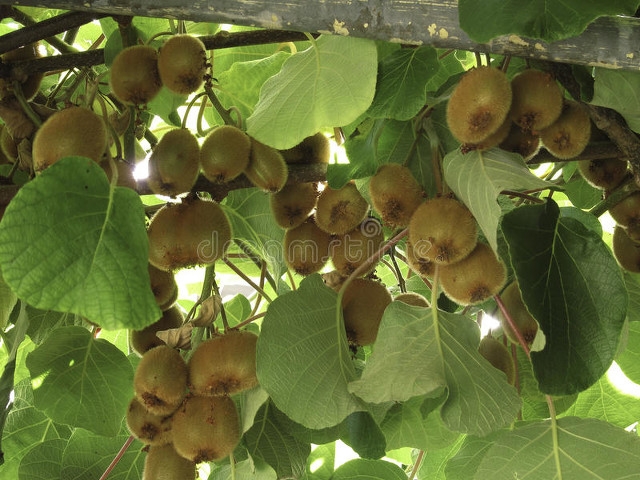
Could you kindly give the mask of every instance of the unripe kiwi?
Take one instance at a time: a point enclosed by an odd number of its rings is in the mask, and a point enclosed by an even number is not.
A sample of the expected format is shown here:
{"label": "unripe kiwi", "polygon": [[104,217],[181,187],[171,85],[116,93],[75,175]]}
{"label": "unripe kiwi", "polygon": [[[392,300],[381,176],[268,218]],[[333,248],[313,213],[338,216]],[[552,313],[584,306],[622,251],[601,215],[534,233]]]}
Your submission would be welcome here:
{"label": "unripe kiwi", "polygon": [[200,150],[200,163],[204,176],[212,182],[227,182],[236,178],[245,170],[249,163],[251,151],[251,139],[245,132],[235,126],[223,125],[212,130],[205,138]]}
{"label": "unripe kiwi", "polygon": [[423,201],[423,191],[413,175],[407,167],[397,164],[386,164],[379,167],[376,174],[371,177],[369,188],[369,192],[373,208],[381,217],[384,224],[392,228],[402,228],[407,226],[413,213]]}
{"label": "unripe kiwi", "polygon": [[151,413],[134,397],[129,404],[126,415],[126,421],[128,429],[133,436],[142,442],[148,445],[164,445],[170,443],[172,439],[171,430],[171,417],[155,415]]}
{"label": "unripe kiwi", "polygon": [[173,417],[173,445],[179,455],[196,463],[221,460],[233,452],[241,437],[240,423],[236,406],[233,400],[227,396],[212,397],[190,396],[186,400],[176,412]]}
{"label": "unripe kiwi", "polygon": [[201,40],[193,36],[184,34],[177,34],[167,39],[160,49],[157,58],[159,74],[162,84],[175,93],[186,95],[198,90],[203,83],[207,61],[205,47]]}
{"label": "unripe kiwi", "polygon": [[505,74],[499,69],[487,67],[477,67],[464,74],[455,88],[449,100],[447,107],[447,123],[452,134],[462,143],[478,143],[494,133],[503,123],[507,117],[511,105],[512,97],[511,85]]}
{"label": "unripe kiwi", "polygon": [[[375,218],[367,218],[355,229],[340,236],[331,244],[331,258],[335,268],[340,274],[346,277],[350,275],[378,251],[384,242],[384,233],[381,225]],[[360,276],[364,276],[370,273],[375,269],[378,262],[376,261],[371,263],[368,269],[362,272]]]}
{"label": "unripe kiwi", "polygon": [[290,269],[301,275],[308,275],[319,272],[329,259],[330,251],[331,236],[319,228],[311,216],[302,224],[285,232],[283,244],[283,248],[285,261]]}
{"label": "unripe kiwi", "polygon": [[350,182],[340,189],[333,189],[327,185],[318,197],[315,216],[318,227],[330,234],[344,234],[356,228],[364,219],[367,213],[369,206],[367,202],[358,190],[354,183]]}
{"label": "unripe kiwi", "polygon": [[308,218],[316,204],[318,194],[317,183],[311,182],[305,182],[301,183],[294,183],[287,185],[280,191],[270,196],[270,208],[275,221],[281,227],[287,229],[294,228],[300,225]]}
{"label": "unripe kiwi", "polygon": [[506,139],[499,144],[499,148],[506,151],[519,154],[526,160],[531,158],[539,151],[540,145],[540,140],[539,135],[523,131],[517,124],[512,124]]}
{"label": "unripe kiwi", "polygon": [[511,120],[523,130],[534,133],[548,127],[556,121],[560,115],[563,107],[563,97],[562,92],[552,75],[546,72],[532,69],[528,69],[515,76],[511,82],[513,97],[510,114]]}
{"label": "unripe kiwi", "polygon": [[162,86],[158,68],[158,53],[153,47],[146,45],[135,45],[126,48],[119,52],[113,60],[110,70],[110,83],[113,94],[123,103],[129,105],[143,105],[153,100],[159,92]]}
{"label": "unripe kiwi", "polygon": [[231,330],[223,335],[216,336],[199,344],[188,361],[189,375],[189,388],[193,394],[203,396],[211,396],[232,395],[253,388],[258,385],[256,374],[256,353],[257,335],[247,330]]}
{"label": "unripe kiwi", "polygon": [[[2,54],[0,58],[4,63],[25,61],[43,57],[43,49],[38,41],[18,48]],[[27,75],[22,74],[22,78],[17,79],[20,83],[23,96],[27,100],[31,100],[38,93],[43,77],[43,73],[37,72]],[[0,79],[0,99],[13,95],[13,86],[11,80],[4,79]]]}
{"label": "unripe kiwi", "polygon": [[597,188],[606,190],[610,190],[620,185],[627,175],[628,167],[627,162],[616,158],[610,158],[606,159],[586,160],[578,161],[578,169],[583,178],[591,185]]}
{"label": "unripe kiwi", "polygon": [[137,367],[134,376],[134,386],[135,396],[146,409],[151,413],[162,416],[171,415],[178,407],[186,395],[188,372],[186,363],[180,355],[178,351],[166,345],[161,345],[151,349],[144,354]]}
{"label": "unripe kiwi", "polygon": [[251,139],[251,148],[250,161],[244,171],[245,176],[257,187],[268,193],[275,193],[281,190],[285,186],[288,176],[288,170],[287,165],[279,151],[252,138]]}
{"label": "unripe kiwi", "polygon": [[175,303],[178,293],[178,287],[174,276],[172,273],[161,270],[149,264],[148,267],[151,289],[154,295],[156,302],[162,310],[167,310]]}
{"label": "unripe kiwi", "polygon": [[427,257],[422,256],[427,255],[430,250],[429,246],[426,243],[424,251],[420,251],[416,252],[410,241],[407,241],[406,250],[406,258],[409,268],[415,273],[423,277],[432,277],[434,273],[436,264]]}
{"label": "unripe kiwi", "polygon": [[289,149],[280,151],[286,163],[293,164],[305,164],[328,163],[330,159],[330,155],[331,151],[329,139],[321,131],[313,135],[305,138],[297,145]]}
{"label": "unripe kiwi", "polygon": [[498,293],[506,283],[506,268],[503,262],[498,258],[493,250],[488,244],[478,243],[474,250],[463,259],[455,263],[440,267],[440,284],[445,294],[452,300],[461,305],[469,305],[481,303]]}
{"label": "unripe kiwi", "polygon": [[635,228],[640,227],[640,191],[636,191],[622,199],[622,200],[610,208],[609,212],[612,218],[621,226],[627,228]]}
{"label": "unripe kiwi", "polygon": [[149,168],[148,185],[153,192],[160,195],[173,196],[189,192],[195,183],[199,172],[199,166],[200,150],[198,142],[194,135],[187,129],[178,128],[170,131],[165,134],[154,148],[149,160]]}
{"label": "unripe kiwi", "polygon": [[107,146],[107,130],[101,117],[87,109],[79,107],[71,107],[55,113],[48,118],[37,131],[32,146],[33,165],[36,172],[41,171],[64,157],[71,156],[83,156],[99,162]]}
{"label": "unripe kiwi", "polygon": [[159,210],[152,219],[148,228],[149,248],[149,263],[162,270],[172,271],[177,269],[199,265],[212,265],[218,259],[223,257],[231,241],[231,228],[228,218],[220,206],[215,202],[192,197],[184,199],[181,204],[169,204]]}
{"label": "unripe kiwi", "polygon": [[429,307],[429,304],[425,297],[417,293],[413,292],[406,292],[397,295],[394,299],[394,301],[399,301],[404,303],[408,305],[419,307]]}
{"label": "unripe kiwi", "polygon": [[475,247],[477,243],[477,229],[474,217],[465,205],[452,198],[444,197],[438,197],[428,200],[417,208],[412,217],[409,226],[409,240],[413,246],[416,257],[443,265],[455,263],[466,257]]}
{"label": "unripe kiwi", "polygon": [[[535,339],[539,327],[537,322],[529,312],[523,301],[517,282],[513,281],[506,287],[500,295],[502,301],[513,322],[520,332],[527,345],[531,345]],[[517,337],[513,330],[501,311],[498,311],[498,315],[503,331],[512,343],[519,344]]]}
{"label": "unripe kiwi", "polygon": [[640,244],[633,241],[627,234],[623,227],[616,225],[614,229],[612,244],[614,256],[622,268],[633,273],[640,273]]}
{"label": "unripe kiwi", "polygon": [[588,143],[590,138],[591,121],[588,113],[584,106],[577,102],[572,100],[566,100],[563,110],[559,118],[550,126],[540,131],[540,139],[547,150],[554,156],[560,159],[569,159],[577,157],[584,149]]}
{"label": "unripe kiwi", "polygon": [[381,283],[370,279],[356,278],[350,283],[345,290],[342,302],[343,315],[347,338],[351,344],[362,346],[370,345],[375,342],[379,326],[385,309],[391,303],[392,298],[386,287]]}
{"label": "unripe kiwi", "polygon": [[173,306],[162,312],[162,317],[157,321],[141,330],[131,330],[129,336],[130,343],[131,347],[137,354],[141,356],[151,349],[161,345],[165,345],[164,341],[157,337],[156,333],[162,331],[180,327],[185,319],[179,307]]}
{"label": "unripe kiwi", "polygon": [[149,448],[145,460],[142,480],[194,480],[196,477],[196,463],[186,459],[179,455],[175,450],[172,444],[160,446],[153,446]]}
{"label": "unripe kiwi", "polygon": [[505,374],[509,383],[514,385],[515,379],[515,367],[512,355],[504,344],[490,336],[485,336],[480,342],[478,349],[480,355],[486,359],[491,365]]}

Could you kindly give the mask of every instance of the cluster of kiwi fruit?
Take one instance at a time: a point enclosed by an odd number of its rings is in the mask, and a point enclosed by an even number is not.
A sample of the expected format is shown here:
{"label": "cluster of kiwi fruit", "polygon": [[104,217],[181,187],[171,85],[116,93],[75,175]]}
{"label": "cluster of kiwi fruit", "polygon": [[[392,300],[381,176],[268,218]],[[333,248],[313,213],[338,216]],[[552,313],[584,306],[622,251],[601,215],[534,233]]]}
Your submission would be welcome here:
{"label": "cluster of kiwi fruit", "polygon": [[453,90],[447,106],[447,123],[451,132],[462,144],[463,151],[483,150],[498,146],[504,150],[521,154],[525,159],[535,155],[541,144],[554,156],[561,159],[575,158],[584,150],[590,139],[591,122],[587,110],[578,102],[564,98],[563,92],[551,74],[535,69],[528,69],[514,76],[511,81],[502,70],[486,66],[480,66],[465,73]]}

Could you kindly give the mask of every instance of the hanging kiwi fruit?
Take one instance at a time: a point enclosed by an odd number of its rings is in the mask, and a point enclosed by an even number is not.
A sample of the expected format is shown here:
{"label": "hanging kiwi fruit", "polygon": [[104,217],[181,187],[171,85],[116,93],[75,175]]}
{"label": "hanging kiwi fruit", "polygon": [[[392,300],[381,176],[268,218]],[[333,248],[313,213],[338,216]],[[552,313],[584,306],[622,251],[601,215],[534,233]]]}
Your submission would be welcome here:
{"label": "hanging kiwi fruit", "polygon": [[556,121],[546,128],[540,131],[540,139],[545,148],[555,157],[561,159],[571,159],[580,155],[587,145],[589,141],[591,133],[591,121],[588,113],[585,107],[578,102],[571,100],[565,100],[564,106],[562,112]]}
{"label": "hanging kiwi fruit", "polygon": [[[532,344],[535,338],[539,328],[538,323],[529,312],[522,299],[521,293],[517,282],[513,281],[500,293],[500,297],[512,321],[521,334],[528,347]],[[501,310],[498,310],[498,318],[504,333],[511,342],[519,345],[518,339],[514,331]]]}
{"label": "hanging kiwi fruit", "polygon": [[407,226],[413,213],[423,201],[423,190],[409,169],[403,165],[395,164],[386,164],[379,167],[376,174],[372,176],[369,185],[369,192],[373,208],[381,217],[384,224],[392,228],[402,228]]}
{"label": "hanging kiwi fruit", "polygon": [[161,416],[150,413],[138,399],[134,397],[129,404],[126,415],[126,421],[128,429],[132,435],[146,445],[165,445],[171,443],[172,439],[171,428],[171,417],[167,416]]}
{"label": "hanging kiwi fruit", "polygon": [[511,84],[513,99],[509,116],[513,122],[520,127],[523,131],[535,133],[550,126],[559,118],[563,108],[563,96],[560,88],[551,74],[536,69],[527,69],[517,75],[512,79]]}
{"label": "hanging kiwi fruit", "polygon": [[331,148],[329,140],[321,131],[311,136],[305,138],[300,143],[289,149],[279,150],[287,164],[305,164],[328,163],[330,159]]}
{"label": "hanging kiwi fruit", "polygon": [[503,372],[506,376],[508,383],[513,385],[515,382],[515,365],[511,354],[505,345],[496,339],[489,335],[483,337],[479,344],[478,351],[482,357],[486,359],[493,367]]}
{"label": "hanging kiwi fruit", "polygon": [[334,189],[328,186],[320,194],[317,201],[315,218],[318,227],[328,233],[342,235],[356,228],[364,219],[369,208],[368,203],[360,193],[353,182],[349,182],[343,187],[339,189]]}
{"label": "hanging kiwi fruit", "polygon": [[519,154],[526,160],[531,158],[540,150],[540,138],[538,134],[522,130],[522,128],[517,125],[512,123],[506,138],[499,144],[499,148],[505,151]]}
{"label": "hanging kiwi fruit", "polygon": [[309,216],[315,207],[319,193],[317,183],[313,182],[302,182],[285,185],[280,191],[273,194],[269,197],[270,203],[270,208],[274,219],[279,226],[285,229],[289,229],[294,228],[302,224]]}
{"label": "hanging kiwi fruit", "polygon": [[422,252],[416,253],[413,246],[410,241],[407,241],[405,251],[407,264],[411,270],[419,276],[428,278],[433,276],[436,264],[427,257],[423,256],[427,254],[430,250],[429,246]]}
{"label": "hanging kiwi fruit", "polygon": [[[331,246],[331,259],[335,268],[342,276],[347,277],[362,265],[380,249],[384,242],[384,234],[381,223],[374,218],[366,218],[358,227],[351,231],[337,237]],[[372,262],[368,268],[362,272],[360,276],[364,276],[372,272],[376,268],[377,262]]]}
{"label": "hanging kiwi fruit", "polygon": [[134,352],[141,356],[154,347],[166,344],[156,334],[161,331],[177,328],[181,326],[184,320],[184,316],[178,305],[173,305],[163,312],[161,318],[152,324],[141,330],[130,330],[129,335],[129,342]]}
{"label": "hanging kiwi fruit", "polygon": [[148,450],[145,459],[142,480],[193,480],[197,477],[196,463],[183,457],[176,452],[172,444],[160,446],[151,446]]}
{"label": "hanging kiwi fruit", "polygon": [[185,34],[178,34],[170,37],[166,40],[160,49],[157,57],[158,71],[162,84],[175,93],[185,95],[195,92],[202,86],[207,66],[206,49],[201,40],[196,37]]}
{"label": "hanging kiwi fruit", "polygon": [[[18,62],[36,59],[44,56],[44,49],[39,42],[34,42],[20,47],[0,55],[0,59],[2,63]],[[27,101],[32,100],[39,91],[44,74],[40,72],[24,75],[20,78],[15,78],[20,84],[22,95]],[[11,81],[6,79],[0,78],[0,100],[14,96],[14,88]]]}
{"label": "hanging kiwi fruit", "polygon": [[110,82],[111,90],[118,100],[127,105],[142,106],[154,99],[160,91],[162,84],[158,68],[158,53],[156,49],[147,45],[135,45],[126,48],[119,52],[114,59],[110,68]]}
{"label": "hanging kiwi fruit", "polygon": [[348,341],[353,345],[360,346],[370,345],[375,342],[382,317],[386,308],[392,301],[391,295],[385,286],[381,283],[372,279],[356,278],[346,287],[342,301],[343,317]]}
{"label": "hanging kiwi fruit", "polygon": [[223,183],[231,181],[243,173],[249,164],[252,144],[249,136],[243,130],[231,125],[223,125],[217,127],[206,135],[200,149],[200,163],[204,176],[213,183]]}
{"label": "hanging kiwi fruit", "polygon": [[406,304],[411,306],[422,307],[429,307],[429,303],[424,296],[414,292],[404,292],[406,293],[401,293],[395,296],[393,300],[395,301],[399,301]]}
{"label": "hanging kiwi fruit", "polygon": [[279,151],[252,138],[251,139],[251,147],[250,160],[244,171],[245,176],[257,187],[268,193],[275,193],[280,191],[286,184],[288,177],[288,167]]}
{"label": "hanging kiwi fruit", "polygon": [[607,190],[611,190],[620,185],[627,176],[628,170],[628,165],[626,161],[615,158],[609,158],[607,159],[581,160],[577,162],[579,172],[586,181],[591,185],[596,188]]}
{"label": "hanging kiwi fruit", "polygon": [[613,232],[612,244],[614,256],[622,268],[633,273],[640,273],[640,243],[637,243],[630,238],[624,228],[620,225],[616,225]]}
{"label": "hanging kiwi fruit", "polygon": [[153,193],[172,197],[189,192],[196,182],[200,166],[200,148],[196,138],[188,129],[178,128],[165,133],[153,150],[149,158],[149,175],[147,181],[149,186]]}
{"label": "hanging kiwi fruit", "polygon": [[284,235],[283,246],[284,259],[288,267],[300,275],[306,276],[321,270],[327,262],[330,257],[330,247],[332,239],[330,234],[322,230],[317,226],[314,218],[310,217],[299,226],[287,230]]}

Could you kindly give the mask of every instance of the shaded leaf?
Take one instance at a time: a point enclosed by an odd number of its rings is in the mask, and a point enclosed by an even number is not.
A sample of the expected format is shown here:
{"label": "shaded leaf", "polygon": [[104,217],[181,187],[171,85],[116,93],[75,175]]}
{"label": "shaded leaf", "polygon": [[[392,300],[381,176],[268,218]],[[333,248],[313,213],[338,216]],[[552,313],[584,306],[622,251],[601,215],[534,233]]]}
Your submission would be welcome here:
{"label": "shaded leaf", "polygon": [[20,463],[19,470],[19,476],[20,480],[47,480],[61,478],[62,458],[63,452],[67,444],[67,439],[53,439],[37,444],[27,452]]}
{"label": "shaded leaf", "polygon": [[354,412],[347,417],[343,423],[343,432],[341,436],[341,440],[355,451],[361,458],[376,459],[382,458],[385,454],[386,448],[386,441],[383,433],[378,425],[369,412]]}
{"label": "shaded leaf", "polygon": [[331,480],[400,480],[406,480],[407,476],[404,471],[394,464],[383,460],[356,459],[345,463],[338,468],[331,477]]}
{"label": "shaded leaf", "polygon": [[622,353],[616,358],[616,361],[626,376],[635,383],[640,384],[640,324],[637,322],[631,322],[629,325],[628,338],[626,347]]}
{"label": "shaded leaf", "polygon": [[614,109],[623,116],[626,121],[628,126],[634,131],[640,133],[640,73],[632,71],[617,70],[602,68],[595,68],[595,74],[594,93],[591,104]]}
{"label": "shaded leaf", "polygon": [[213,470],[207,480],[276,480],[278,477],[274,470],[267,464],[259,459],[255,460],[250,458],[237,462],[234,467],[233,472],[230,465],[223,465]]}

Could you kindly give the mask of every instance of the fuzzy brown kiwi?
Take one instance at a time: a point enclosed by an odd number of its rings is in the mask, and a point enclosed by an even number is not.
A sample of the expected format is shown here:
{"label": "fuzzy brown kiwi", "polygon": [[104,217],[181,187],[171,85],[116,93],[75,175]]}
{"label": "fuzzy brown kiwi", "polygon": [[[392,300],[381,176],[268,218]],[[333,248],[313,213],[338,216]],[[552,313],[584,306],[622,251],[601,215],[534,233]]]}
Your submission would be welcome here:
{"label": "fuzzy brown kiwi", "polygon": [[147,182],[153,193],[173,197],[183,193],[189,192],[195,183],[199,172],[200,148],[197,140],[193,134],[187,129],[178,128],[167,132],[153,149],[149,159],[149,174]]}
{"label": "fuzzy brown kiwi", "polygon": [[463,259],[455,263],[440,267],[440,284],[445,294],[452,300],[461,305],[471,305],[480,303],[499,293],[506,281],[506,266],[489,245],[482,243],[478,243],[474,250]]}
{"label": "fuzzy brown kiwi", "polygon": [[474,217],[466,206],[455,199],[447,197],[439,197],[428,200],[418,207],[411,218],[409,226],[409,240],[413,246],[416,257],[439,264],[445,265],[457,262],[466,257],[475,247],[477,243],[477,229]]}
{"label": "fuzzy brown kiwi", "polygon": [[506,375],[508,383],[514,384],[515,380],[515,367],[512,355],[504,344],[491,336],[484,336],[480,342],[478,349],[479,354],[484,358],[495,368],[502,371]]}
{"label": "fuzzy brown kiwi", "polygon": [[624,228],[617,224],[614,229],[612,244],[614,256],[622,268],[633,273],[640,273],[640,244],[633,241],[627,234]]}
{"label": "fuzzy brown kiwi", "polygon": [[243,130],[231,125],[224,125],[217,127],[206,136],[200,148],[200,163],[204,176],[212,182],[228,182],[239,176],[249,164],[251,152],[251,139]]}
{"label": "fuzzy brown kiwi", "polygon": [[548,127],[540,131],[540,138],[542,143],[551,154],[557,158],[562,159],[571,159],[580,155],[588,143],[590,138],[591,121],[588,113],[585,107],[578,102],[571,100],[566,100],[565,105],[559,118],[552,124]]}
{"label": "fuzzy brown kiwi", "polygon": [[382,283],[369,279],[356,278],[350,283],[345,290],[342,302],[343,315],[347,338],[351,344],[361,346],[371,345],[375,342],[379,326],[385,309],[391,303],[392,298],[388,290]]}
{"label": "fuzzy brown kiwi", "polygon": [[147,45],[135,45],[126,48],[119,52],[114,59],[110,68],[110,84],[113,94],[123,103],[129,105],[144,105],[154,99],[160,91],[162,85],[158,69],[158,53],[156,49]]}
{"label": "fuzzy brown kiwi", "polygon": [[179,307],[173,306],[164,311],[161,318],[152,324],[141,330],[131,330],[129,334],[129,339],[131,347],[137,354],[141,356],[151,349],[157,346],[166,345],[163,341],[157,337],[156,333],[158,332],[180,327],[185,319]]}
{"label": "fuzzy brown kiwi", "polygon": [[407,242],[405,253],[406,255],[407,264],[413,272],[423,277],[432,277],[435,270],[435,263],[428,258],[423,256],[428,253],[429,249],[428,247],[422,252],[420,251],[416,252],[410,241]]}
{"label": "fuzzy brown kiwi", "polygon": [[452,93],[447,106],[447,123],[452,134],[462,143],[479,143],[497,130],[504,122],[511,106],[512,94],[510,82],[504,73],[499,69],[487,67],[478,67],[465,73],[462,77]]}
{"label": "fuzzy brown kiwi", "polygon": [[[384,234],[381,223],[374,218],[367,218],[355,229],[343,235],[337,237],[335,241],[331,243],[331,258],[335,268],[341,275],[346,277],[350,275],[378,251],[384,242]],[[377,261],[371,263],[369,267],[362,272],[360,276],[364,276],[376,269]]]}
{"label": "fuzzy brown kiwi", "polygon": [[506,139],[510,131],[512,123],[508,117],[497,130],[486,138],[476,143],[466,143],[461,146],[462,153],[467,153],[475,150],[482,151],[490,149],[497,146]]}
{"label": "fuzzy brown kiwi", "polygon": [[180,355],[178,351],[166,345],[161,345],[151,349],[144,354],[137,367],[134,376],[134,388],[136,399],[151,413],[162,416],[171,415],[178,407],[186,395],[188,374],[187,366],[184,360]]}
{"label": "fuzzy brown kiwi", "polygon": [[609,158],[607,159],[585,160],[578,161],[578,168],[579,172],[588,183],[594,187],[606,190],[610,190],[620,185],[627,175],[628,170],[628,166],[627,162],[616,158]]}
{"label": "fuzzy brown kiwi", "polygon": [[563,107],[563,96],[560,88],[551,74],[536,69],[528,69],[515,76],[511,82],[513,94],[513,99],[509,116],[515,124],[525,131],[534,133],[546,128],[555,122],[561,114]]}
{"label": "fuzzy brown kiwi", "polygon": [[326,263],[330,256],[330,251],[331,235],[318,228],[312,216],[300,225],[285,232],[283,244],[283,249],[285,261],[290,269],[301,275],[308,275],[318,272]]}
{"label": "fuzzy brown kiwi", "polygon": [[[5,53],[0,56],[3,63],[19,62],[24,61],[31,60],[42,57],[44,50],[39,42],[35,42],[18,48]],[[20,83],[23,97],[28,101],[33,99],[38,92],[43,78],[43,73],[37,72],[27,75],[22,74],[20,78],[16,78]],[[13,96],[13,86],[11,80],[5,79],[0,79],[0,100],[9,96]]]}
{"label": "fuzzy brown kiwi", "polygon": [[326,186],[319,196],[317,201],[315,218],[317,224],[320,228],[328,233],[342,235],[356,228],[364,219],[367,213],[369,206],[367,202],[358,190],[354,183],[350,182],[340,189],[336,189]]}
{"label": "fuzzy brown kiwi", "polygon": [[197,91],[202,85],[206,71],[207,59],[205,46],[199,38],[185,34],[178,34],[172,36],[165,41],[158,53],[158,71],[162,84],[175,93],[186,95]]}
{"label": "fuzzy brown kiwi", "polygon": [[625,228],[630,228],[634,229],[640,227],[640,191],[636,191],[622,199],[622,200],[610,208],[609,212],[612,218],[621,226]]}
{"label": "fuzzy brown kiwi", "polygon": [[499,144],[499,148],[506,151],[519,154],[526,160],[531,158],[539,151],[540,145],[540,140],[539,135],[524,131],[517,125],[512,123],[507,138]]}
{"label": "fuzzy brown kiwi", "polygon": [[193,480],[197,477],[196,463],[190,460],[184,458],[177,453],[172,444],[150,447],[145,458],[142,480]]}
{"label": "fuzzy brown kiwi", "polygon": [[241,437],[240,422],[236,406],[233,400],[227,396],[209,397],[189,396],[173,416],[172,434],[174,447],[179,455],[197,463],[220,460],[228,456],[238,444]]}
{"label": "fuzzy brown kiwi", "polygon": [[297,145],[289,149],[280,151],[286,163],[293,164],[304,164],[329,163],[331,149],[329,139],[321,131],[313,135],[305,138]]}
{"label": "fuzzy brown kiwi", "polygon": [[32,152],[34,171],[39,172],[66,156],[82,156],[100,162],[107,145],[107,130],[101,117],[87,109],[79,107],[70,107],[55,113],[47,119],[37,131],[32,146]]}
{"label": "fuzzy brown kiwi", "polygon": [[270,208],[275,221],[281,227],[286,229],[295,228],[304,222],[310,215],[316,204],[318,193],[317,183],[311,182],[286,184],[283,189],[276,193],[270,196]]}
{"label": "fuzzy brown kiwi", "polygon": [[169,271],[199,265],[212,265],[218,259],[223,257],[231,241],[231,226],[226,215],[220,206],[215,202],[194,197],[188,197],[178,204],[169,204],[161,208],[153,217],[148,228],[149,248],[149,263],[162,270]]}
{"label": "fuzzy brown kiwi", "polygon": [[423,190],[409,169],[403,165],[395,164],[386,164],[379,167],[375,175],[370,178],[369,192],[373,208],[381,217],[384,224],[392,228],[402,228],[407,226],[413,213],[423,201]]}
{"label": "fuzzy brown kiwi", "polygon": [[126,415],[126,421],[129,431],[135,438],[148,445],[164,445],[172,442],[171,429],[171,418],[167,416],[159,416],[151,413],[134,397],[129,404]]}
{"label": "fuzzy brown kiwi", "polygon": [[189,388],[194,395],[209,396],[232,395],[253,388],[258,385],[256,374],[256,353],[257,335],[247,330],[231,330],[223,335],[216,336],[199,344],[188,361],[189,375]]}
{"label": "fuzzy brown kiwi", "polygon": [[162,310],[166,310],[172,306],[175,302],[178,294],[178,288],[177,283],[173,274],[159,269],[150,264],[148,266],[151,288],[157,303],[161,308]]}
{"label": "fuzzy brown kiwi", "polygon": [[[517,282],[513,281],[506,287],[500,295],[502,301],[513,322],[520,332],[528,345],[532,344],[535,338],[539,328],[538,323],[529,312],[522,299],[521,293]],[[517,337],[509,323],[504,316],[501,311],[498,311],[498,317],[504,332],[512,343],[519,344]]]}
{"label": "fuzzy brown kiwi", "polygon": [[429,304],[425,297],[417,293],[413,292],[406,292],[397,295],[394,299],[394,301],[399,301],[404,303],[408,305],[419,307],[429,307]]}
{"label": "fuzzy brown kiwi", "polygon": [[281,190],[285,186],[288,176],[288,167],[279,151],[252,138],[251,139],[251,148],[250,161],[244,171],[245,176],[257,187],[266,192],[271,193],[275,193]]}

